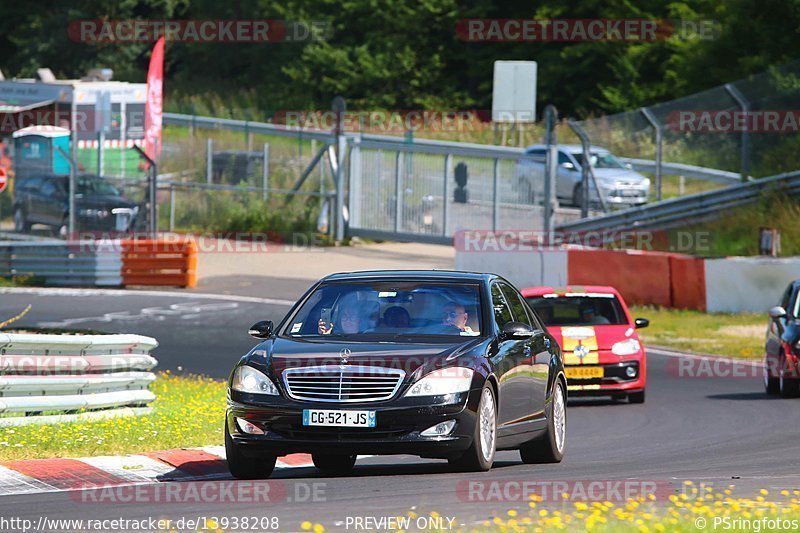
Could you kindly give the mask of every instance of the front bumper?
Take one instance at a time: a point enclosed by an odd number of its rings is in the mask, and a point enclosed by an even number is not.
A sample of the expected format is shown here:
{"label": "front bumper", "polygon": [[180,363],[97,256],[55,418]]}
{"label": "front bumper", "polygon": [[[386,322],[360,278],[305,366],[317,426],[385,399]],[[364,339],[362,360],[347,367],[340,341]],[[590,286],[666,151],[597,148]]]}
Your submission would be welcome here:
{"label": "front bumper", "polygon": [[[614,363],[586,365],[564,365],[567,376],[568,389],[570,396],[591,395],[612,395],[616,393],[624,393],[639,392],[645,388],[646,378],[644,369],[639,360],[625,360]],[[602,369],[602,377],[583,378],[579,377],[570,377],[570,369],[588,369]],[[633,368],[636,372],[633,378],[627,375],[627,368]]]}
{"label": "front bumper", "polygon": [[[291,400],[283,397],[253,398],[254,395],[231,392],[226,413],[226,425],[234,443],[242,446],[242,452],[247,455],[269,454],[282,455],[293,453],[337,453],[378,455],[409,454],[425,457],[445,458],[459,455],[472,444],[481,389],[474,389],[468,392],[452,395],[421,398],[399,398],[383,402],[342,404]],[[375,410],[377,425],[373,428],[352,428],[317,426],[302,426],[303,409],[346,410]],[[437,424],[450,420],[456,420],[455,428],[446,436],[422,437],[421,432]],[[253,435],[242,432],[235,422],[235,418],[244,419],[262,429],[265,435]]]}

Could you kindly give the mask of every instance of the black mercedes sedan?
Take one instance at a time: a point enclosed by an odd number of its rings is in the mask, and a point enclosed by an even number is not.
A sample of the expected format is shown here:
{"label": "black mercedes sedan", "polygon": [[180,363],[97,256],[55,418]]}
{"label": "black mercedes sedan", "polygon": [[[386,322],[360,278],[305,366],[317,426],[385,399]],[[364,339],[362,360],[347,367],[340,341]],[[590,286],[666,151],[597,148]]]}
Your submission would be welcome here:
{"label": "black mercedes sedan", "polygon": [[767,330],[765,350],[765,369],[764,376],[766,393],[771,394],[779,394],[784,397],[795,397],[800,395],[800,280],[796,280],[789,284],[782,296],[778,306],[772,308],[769,312],[770,318]]}
{"label": "black mercedes sedan", "polygon": [[496,450],[518,449],[524,463],[561,462],[566,438],[566,380],[560,347],[518,291],[509,282],[493,274],[442,271],[376,271],[335,274],[318,281],[294,306],[276,327],[269,321],[258,322],[250,328],[250,335],[263,340],[239,361],[230,376],[225,426],[225,443],[229,469],[236,478],[258,478],[270,476],[278,456],[298,452],[311,453],[315,467],[331,473],[345,473],[354,467],[357,455],[411,454],[422,457],[447,459],[458,470],[485,471],[492,467]]}

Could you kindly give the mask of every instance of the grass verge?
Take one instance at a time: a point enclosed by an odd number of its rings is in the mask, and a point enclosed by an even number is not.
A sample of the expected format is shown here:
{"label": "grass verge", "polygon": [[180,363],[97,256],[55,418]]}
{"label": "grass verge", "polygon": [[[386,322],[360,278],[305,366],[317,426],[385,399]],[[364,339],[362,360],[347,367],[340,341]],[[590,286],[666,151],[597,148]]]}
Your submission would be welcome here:
{"label": "grass verge", "polygon": [[180,447],[189,447],[222,444],[226,386],[224,382],[196,376],[176,376],[164,371],[150,387],[157,399],[151,404],[153,412],[148,415],[102,420],[49,425],[0,428],[0,460],[28,459],[58,457],[74,457],[136,453]]}
{"label": "grass verge", "polygon": [[642,306],[632,306],[631,313],[636,317],[644,317],[650,319],[650,326],[638,332],[645,345],[651,344],[700,353],[716,354],[731,357],[750,359],[760,359],[764,352],[764,343],[767,321],[766,315],[745,313],[737,314],[710,313],[688,310],[680,310]]}
{"label": "grass verge", "polygon": [[612,532],[690,532],[722,530],[729,531],[775,531],[787,529],[796,531],[800,525],[800,490],[782,490],[772,495],[767,489],[760,489],[754,497],[732,497],[733,485],[721,491],[705,486],[697,486],[688,480],[679,494],[671,495],[668,502],[657,502],[642,497],[619,502],[599,501],[564,503],[561,509],[543,508],[538,495],[532,495],[528,510],[509,509],[504,516],[496,516],[493,520],[483,522],[483,529],[489,531],[545,532],[554,530]]}

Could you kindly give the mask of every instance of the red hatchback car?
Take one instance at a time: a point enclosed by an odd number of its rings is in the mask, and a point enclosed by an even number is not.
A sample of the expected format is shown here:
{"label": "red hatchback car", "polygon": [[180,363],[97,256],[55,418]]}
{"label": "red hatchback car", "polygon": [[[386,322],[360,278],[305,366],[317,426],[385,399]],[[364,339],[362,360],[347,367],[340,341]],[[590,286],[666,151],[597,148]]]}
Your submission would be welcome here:
{"label": "red hatchback car", "polygon": [[635,330],[648,326],[649,320],[642,318],[632,319],[624,300],[615,288],[606,286],[575,286],[559,288],[541,286],[523,289],[522,294],[560,344],[563,352],[566,374],[570,396],[611,396],[615,398],[627,397],[630,403],[643,403],[645,399],[646,375],[646,355]]}

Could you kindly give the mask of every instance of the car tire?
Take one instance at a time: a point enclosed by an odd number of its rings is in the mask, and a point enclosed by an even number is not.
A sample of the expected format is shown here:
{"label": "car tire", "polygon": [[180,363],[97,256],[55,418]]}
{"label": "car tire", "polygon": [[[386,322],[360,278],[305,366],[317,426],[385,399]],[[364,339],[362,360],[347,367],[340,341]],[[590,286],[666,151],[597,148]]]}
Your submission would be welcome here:
{"label": "car tire", "polygon": [[357,456],[354,454],[350,455],[346,454],[322,454],[316,453],[312,455],[312,460],[316,468],[325,472],[335,474],[345,474],[351,471],[355,464]]}
{"label": "car tire", "polygon": [[800,392],[800,381],[796,378],[788,378],[783,375],[781,375],[779,379],[779,389],[780,395],[784,398],[793,398],[797,397]]}
{"label": "car tire", "polygon": [[482,390],[476,416],[476,421],[472,444],[464,453],[457,457],[448,459],[451,466],[462,471],[487,471],[491,469],[496,452],[497,420],[495,395],[492,387],[487,381]]}
{"label": "car tire", "polygon": [[566,440],[566,398],[563,383],[557,379],[555,386],[552,399],[546,411],[547,415],[547,429],[545,434],[521,446],[519,450],[522,461],[527,464],[556,463],[562,462]]}
{"label": "car tire", "polygon": [[629,393],[627,396],[629,404],[641,404],[645,402],[645,390],[639,392]]}
{"label": "car tire", "polygon": [[14,228],[15,232],[20,233],[26,233],[30,232],[32,224],[28,221],[26,216],[22,207],[17,207],[14,211],[13,217],[14,221]]}
{"label": "car tire", "polygon": [[780,379],[777,377],[773,377],[769,372],[768,366],[764,370],[764,382],[765,390],[766,394],[771,395],[776,395],[780,394],[781,390],[780,385]]}
{"label": "car tire", "polygon": [[227,463],[230,472],[233,477],[239,479],[263,479],[269,477],[273,471],[277,460],[277,455],[264,454],[257,458],[249,457],[244,455],[241,450],[241,446],[236,444],[230,435],[226,421],[225,428],[225,447]]}

